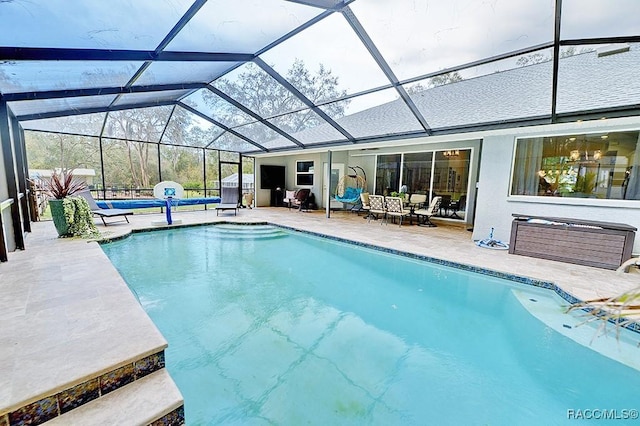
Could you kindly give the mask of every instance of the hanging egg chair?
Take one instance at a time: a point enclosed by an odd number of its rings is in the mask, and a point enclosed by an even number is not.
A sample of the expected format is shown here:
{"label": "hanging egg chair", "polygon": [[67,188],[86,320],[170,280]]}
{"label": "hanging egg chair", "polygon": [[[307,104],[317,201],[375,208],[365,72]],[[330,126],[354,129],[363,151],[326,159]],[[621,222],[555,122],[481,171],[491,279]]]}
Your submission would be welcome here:
{"label": "hanging egg chair", "polygon": [[358,166],[353,167],[349,166],[350,169],[353,170],[353,174],[349,174],[342,177],[337,184],[334,199],[335,201],[352,204],[360,203],[360,194],[365,191],[366,185],[366,175],[363,169]]}

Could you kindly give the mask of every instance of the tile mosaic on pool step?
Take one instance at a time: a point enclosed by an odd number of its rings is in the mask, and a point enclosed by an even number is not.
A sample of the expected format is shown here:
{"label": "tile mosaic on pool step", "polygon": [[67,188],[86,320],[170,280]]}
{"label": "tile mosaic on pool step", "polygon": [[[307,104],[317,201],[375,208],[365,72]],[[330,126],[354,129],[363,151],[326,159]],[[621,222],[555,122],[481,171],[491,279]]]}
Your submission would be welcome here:
{"label": "tile mosaic on pool step", "polygon": [[125,385],[133,382],[135,379],[134,363],[131,363],[113,371],[103,374],[100,378],[100,387],[101,395],[105,395]]}
{"label": "tile mosaic on pool step", "polygon": [[171,412],[159,419],[149,424],[149,426],[180,426],[185,424],[185,419],[184,406],[182,406]]}
{"label": "tile mosaic on pool step", "polygon": [[162,351],[151,355],[139,360],[134,363],[135,378],[138,379],[158,370],[165,367],[165,358],[164,351]]}
{"label": "tile mosaic on pool step", "polygon": [[97,399],[100,395],[100,390],[99,379],[95,378],[66,390],[61,392],[57,395],[60,411],[61,414],[65,413],[92,400]]}
{"label": "tile mosaic on pool step", "polygon": [[35,425],[41,424],[58,416],[59,415],[58,402],[57,396],[54,395],[40,400],[14,411],[9,414],[9,422],[10,426]]}
{"label": "tile mosaic on pool step", "polygon": [[107,373],[46,398],[18,409],[0,418],[0,426],[35,425],[41,424],[111,392],[165,367],[164,351],[161,351]]}

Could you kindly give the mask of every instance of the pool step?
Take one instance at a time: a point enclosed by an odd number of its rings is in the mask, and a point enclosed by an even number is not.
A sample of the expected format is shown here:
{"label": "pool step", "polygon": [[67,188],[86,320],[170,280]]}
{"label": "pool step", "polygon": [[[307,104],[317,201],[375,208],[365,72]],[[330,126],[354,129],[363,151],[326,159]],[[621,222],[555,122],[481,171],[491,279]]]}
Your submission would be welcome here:
{"label": "pool step", "polygon": [[162,419],[158,424],[184,424],[184,401],[180,392],[166,370],[163,368],[120,388],[102,397],[96,399],[44,423],[46,426],[89,425],[147,425]]}
{"label": "pool step", "polygon": [[208,232],[214,233],[216,236],[224,238],[227,237],[237,239],[254,239],[277,238],[287,235],[284,231],[279,228],[268,225],[228,225],[216,225],[208,228]]}

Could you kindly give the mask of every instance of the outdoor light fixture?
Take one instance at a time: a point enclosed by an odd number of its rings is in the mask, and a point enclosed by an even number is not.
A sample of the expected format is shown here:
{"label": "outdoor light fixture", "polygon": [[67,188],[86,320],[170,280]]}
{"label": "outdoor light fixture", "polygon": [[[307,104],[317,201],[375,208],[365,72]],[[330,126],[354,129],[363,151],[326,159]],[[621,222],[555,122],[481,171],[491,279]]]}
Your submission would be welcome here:
{"label": "outdoor light fixture", "polygon": [[580,151],[578,150],[572,150],[570,153],[570,157],[571,161],[576,161],[580,159]]}
{"label": "outdoor light fixture", "polygon": [[593,154],[593,159],[596,160],[600,160],[602,156],[602,154],[601,150],[595,150]]}

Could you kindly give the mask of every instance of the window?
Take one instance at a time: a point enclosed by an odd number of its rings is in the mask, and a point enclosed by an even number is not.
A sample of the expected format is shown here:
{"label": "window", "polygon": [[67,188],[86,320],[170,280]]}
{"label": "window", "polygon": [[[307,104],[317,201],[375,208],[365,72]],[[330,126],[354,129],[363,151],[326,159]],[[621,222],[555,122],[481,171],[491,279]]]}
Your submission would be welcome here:
{"label": "window", "polygon": [[428,192],[431,187],[432,164],[433,152],[422,152],[420,153],[409,153],[404,155],[404,163],[402,179],[403,185],[407,186],[407,193],[424,192]]}
{"label": "window", "polygon": [[446,196],[453,200],[458,199],[462,195],[467,194],[471,153],[471,149],[460,150],[457,149],[453,150],[438,151],[435,153],[433,187],[431,188],[435,195]]}
{"label": "window", "polygon": [[313,186],[314,182],[314,161],[297,161],[296,166],[296,186]]}
{"label": "window", "polygon": [[511,189],[511,195],[569,197],[608,199],[623,199],[636,200],[640,199],[640,168],[639,131],[583,134],[517,139],[516,150]]}
{"label": "window", "polygon": [[376,181],[375,194],[389,196],[393,191],[399,191],[400,181],[401,154],[392,154],[390,155],[380,155],[377,157],[376,176]]}

